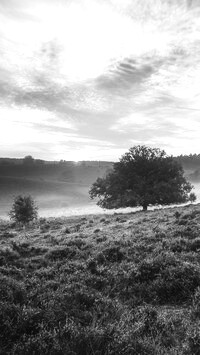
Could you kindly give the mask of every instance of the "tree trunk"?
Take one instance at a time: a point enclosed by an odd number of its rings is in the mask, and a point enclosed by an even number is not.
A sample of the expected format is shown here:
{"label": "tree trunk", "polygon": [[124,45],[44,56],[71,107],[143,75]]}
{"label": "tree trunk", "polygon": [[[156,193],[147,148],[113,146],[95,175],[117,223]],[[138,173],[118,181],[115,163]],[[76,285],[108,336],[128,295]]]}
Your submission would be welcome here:
{"label": "tree trunk", "polygon": [[148,204],[147,206],[147,204],[145,204],[141,207],[143,207],[143,211],[147,211]]}

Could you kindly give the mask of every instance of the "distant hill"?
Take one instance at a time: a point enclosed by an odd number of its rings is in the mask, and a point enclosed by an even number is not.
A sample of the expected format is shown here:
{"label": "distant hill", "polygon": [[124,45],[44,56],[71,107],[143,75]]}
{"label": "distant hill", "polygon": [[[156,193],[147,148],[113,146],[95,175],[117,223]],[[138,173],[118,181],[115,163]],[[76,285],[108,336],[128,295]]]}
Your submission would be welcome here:
{"label": "distant hill", "polygon": [[181,155],[173,158],[177,161],[182,165],[186,175],[190,181],[195,182],[200,182],[200,154],[192,154],[188,155]]}
{"label": "distant hill", "polygon": [[[14,196],[21,194],[31,194],[38,204],[40,211],[48,211],[57,208],[57,210],[64,208],[71,208],[75,206],[91,206],[95,205],[95,201],[90,200],[88,192],[93,182],[99,177],[105,176],[113,167],[113,162],[101,161],[82,161],[78,162],[68,161],[46,161],[39,159],[33,159],[30,155],[22,159],[0,158],[0,216],[5,216],[10,209]],[[200,155],[183,155],[173,158],[183,166],[187,178],[194,184],[196,188],[195,192],[200,196]]]}
{"label": "distant hill", "polygon": [[177,161],[182,165],[185,170],[191,170],[200,169],[200,154],[192,154],[188,155],[181,155],[173,158]]}
{"label": "distant hill", "polygon": [[90,200],[88,192],[90,187],[97,177],[103,176],[112,168],[113,162],[84,161],[82,162],[63,161],[57,162],[51,161],[33,160],[26,161],[22,159],[16,159],[0,158],[0,215],[5,215],[9,210],[14,197],[19,194],[31,194],[36,200],[40,209],[63,208],[73,206],[82,206],[96,203]]}

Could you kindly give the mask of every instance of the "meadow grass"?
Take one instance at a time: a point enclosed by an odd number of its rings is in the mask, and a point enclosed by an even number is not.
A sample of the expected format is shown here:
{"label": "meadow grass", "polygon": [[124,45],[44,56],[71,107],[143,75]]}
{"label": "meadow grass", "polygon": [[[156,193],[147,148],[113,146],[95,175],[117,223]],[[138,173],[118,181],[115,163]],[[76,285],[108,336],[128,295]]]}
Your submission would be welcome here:
{"label": "meadow grass", "polygon": [[124,354],[142,355],[171,354],[183,355],[200,354],[200,209],[200,205],[196,205],[155,211],[108,215],[98,215],[51,219],[41,218],[38,222],[24,230],[12,223],[0,221],[0,354],[35,355],[50,354],[54,355],[77,354],[83,355]]}

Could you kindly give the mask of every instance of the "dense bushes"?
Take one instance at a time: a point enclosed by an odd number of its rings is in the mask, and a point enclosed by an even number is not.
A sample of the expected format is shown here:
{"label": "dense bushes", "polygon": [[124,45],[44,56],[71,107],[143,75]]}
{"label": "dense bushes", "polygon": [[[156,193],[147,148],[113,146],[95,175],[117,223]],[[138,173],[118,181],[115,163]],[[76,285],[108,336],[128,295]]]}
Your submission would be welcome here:
{"label": "dense bushes", "polygon": [[133,281],[138,284],[145,284],[146,291],[145,294],[147,294],[148,300],[155,301],[161,303],[182,303],[188,300],[191,296],[197,287],[200,286],[200,274],[199,270],[192,265],[187,263],[181,262],[174,256],[169,254],[164,254],[155,258],[142,261],[134,272]]}

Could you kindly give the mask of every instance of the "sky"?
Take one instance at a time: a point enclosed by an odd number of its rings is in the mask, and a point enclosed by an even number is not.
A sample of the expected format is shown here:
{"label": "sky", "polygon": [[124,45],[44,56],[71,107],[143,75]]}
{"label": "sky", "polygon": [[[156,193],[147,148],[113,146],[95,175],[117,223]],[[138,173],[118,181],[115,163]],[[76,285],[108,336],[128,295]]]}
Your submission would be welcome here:
{"label": "sky", "polygon": [[194,0],[24,0],[0,0],[0,156],[18,158],[30,154],[35,158],[50,160],[104,160],[115,161],[132,146],[140,144],[163,149],[169,154],[177,155],[181,154],[200,153],[200,0]]}

